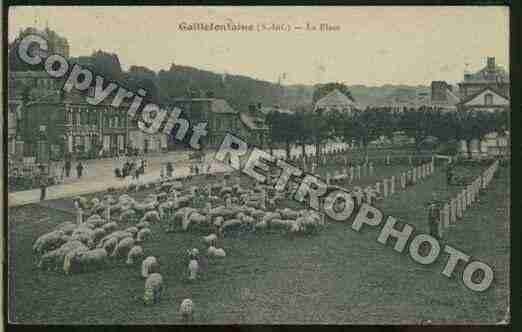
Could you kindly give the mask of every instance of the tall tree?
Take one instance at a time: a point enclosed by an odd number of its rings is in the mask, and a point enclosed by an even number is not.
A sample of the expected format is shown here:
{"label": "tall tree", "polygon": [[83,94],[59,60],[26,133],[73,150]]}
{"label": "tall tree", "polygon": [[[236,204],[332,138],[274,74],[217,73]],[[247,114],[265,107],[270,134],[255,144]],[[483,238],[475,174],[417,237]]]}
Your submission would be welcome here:
{"label": "tall tree", "polygon": [[336,89],[338,90],[349,98],[350,100],[355,101],[355,100],[347,85],[340,83],[336,82],[333,82],[329,83],[316,85],[314,91],[313,95],[312,100],[314,104],[320,99],[325,96],[329,93]]}

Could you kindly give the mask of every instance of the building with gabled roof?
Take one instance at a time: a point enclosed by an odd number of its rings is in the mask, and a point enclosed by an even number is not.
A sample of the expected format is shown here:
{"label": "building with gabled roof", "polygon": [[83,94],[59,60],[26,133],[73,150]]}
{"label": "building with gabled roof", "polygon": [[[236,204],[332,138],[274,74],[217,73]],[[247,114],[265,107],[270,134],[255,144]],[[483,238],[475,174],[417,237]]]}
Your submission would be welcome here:
{"label": "building with gabled roof", "polygon": [[497,111],[509,110],[510,106],[510,101],[508,97],[504,95],[500,92],[489,86],[487,86],[473,94],[468,96],[460,101],[457,105],[459,109],[464,110],[472,110],[488,111],[492,112]]}
{"label": "building with gabled roof", "polygon": [[496,91],[505,96],[510,97],[510,80],[508,72],[500,66],[496,65],[494,57],[488,57],[486,66],[480,70],[474,73],[465,73],[463,81],[458,84],[462,100],[463,99],[475,94],[487,87],[491,87]]}
{"label": "building with gabled roof", "polygon": [[356,103],[349,98],[344,94],[337,89],[335,89],[317,101],[314,108],[314,112],[321,111],[327,113],[333,111],[338,111],[342,113],[346,113],[351,114],[356,108]]}

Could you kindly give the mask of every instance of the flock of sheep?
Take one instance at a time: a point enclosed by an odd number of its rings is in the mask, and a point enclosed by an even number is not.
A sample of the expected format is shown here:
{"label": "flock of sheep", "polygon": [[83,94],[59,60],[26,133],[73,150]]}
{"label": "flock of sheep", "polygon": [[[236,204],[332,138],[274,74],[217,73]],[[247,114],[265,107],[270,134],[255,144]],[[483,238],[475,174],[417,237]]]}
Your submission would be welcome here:
{"label": "flock of sheep", "polygon": [[[156,193],[148,196],[142,201],[138,201],[124,193],[116,199],[110,194],[105,195],[103,199],[94,198],[90,201],[83,197],[76,198],[87,218],[76,223],[66,222],[58,225],[50,232],[38,237],[33,246],[33,251],[37,258],[37,267],[47,270],[62,270],[67,275],[100,269],[111,260],[125,260],[125,264],[131,266],[141,263],[141,276],[145,279],[144,304],[153,304],[159,302],[163,288],[163,278],[159,271],[159,261],[153,256],[145,257],[142,245],[152,236],[151,224],[159,224],[166,232],[179,231],[199,231],[210,235],[202,236],[202,242],[207,246],[206,255],[201,255],[196,247],[188,251],[188,280],[196,280],[206,257],[226,258],[225,249],[216,247],[217,239],[244,232],[260,232],[268,230],[277,230],[292,234],[303,234],[319,232],[325,224],[324,216],[312,210],[275,209],[278,200],[284,197],[278,194],[269,199],[265,188],[259,185],[252,188],[243,188],[239,183],[230,187],[225,183],[200,189],[193,186],[187,191],[183,191],[183,185],[177,182],[158,184]],[[180,311],[184,319],[192,319],[194,306],[191,299],[186,299],[181,302]]]}

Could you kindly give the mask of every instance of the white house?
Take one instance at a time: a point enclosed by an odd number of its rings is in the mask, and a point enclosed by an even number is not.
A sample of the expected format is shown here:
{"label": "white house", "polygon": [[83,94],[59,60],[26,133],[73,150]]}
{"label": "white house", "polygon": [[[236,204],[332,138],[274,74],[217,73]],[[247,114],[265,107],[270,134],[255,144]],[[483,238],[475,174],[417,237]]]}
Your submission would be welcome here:
{"label": "white house", "polygon": [[349,98],[344,94],[337,89],[335,89],[322,98],[317,101],[314,108],[314,111],[318,111],[321,110],[326,113],[332,111],[336,110],[342,113],[346,113],[351,114],[356,108],[356,103]]}

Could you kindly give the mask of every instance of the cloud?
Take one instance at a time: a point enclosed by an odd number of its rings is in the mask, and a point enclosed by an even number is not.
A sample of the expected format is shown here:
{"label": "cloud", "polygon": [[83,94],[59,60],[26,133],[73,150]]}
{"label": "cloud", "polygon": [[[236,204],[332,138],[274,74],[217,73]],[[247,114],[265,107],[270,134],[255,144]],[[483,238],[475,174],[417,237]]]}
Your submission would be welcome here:
{"label": "cloud", "polygon": [[386,49],[380,49],[376,52],[380,55],[386,55],[390,54],[390,51]]}

